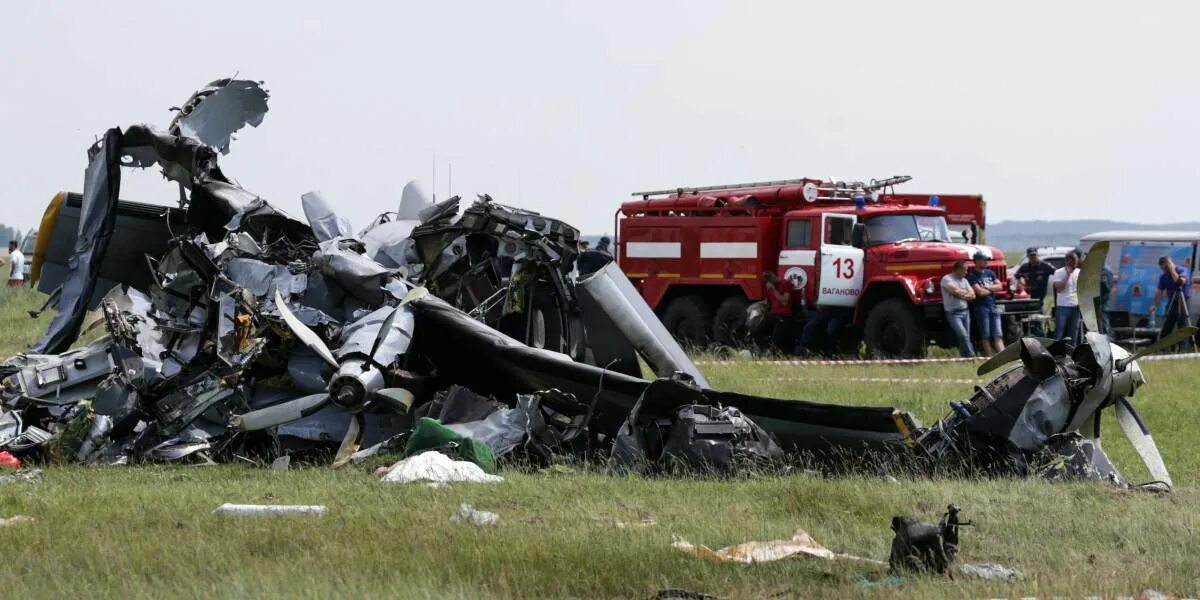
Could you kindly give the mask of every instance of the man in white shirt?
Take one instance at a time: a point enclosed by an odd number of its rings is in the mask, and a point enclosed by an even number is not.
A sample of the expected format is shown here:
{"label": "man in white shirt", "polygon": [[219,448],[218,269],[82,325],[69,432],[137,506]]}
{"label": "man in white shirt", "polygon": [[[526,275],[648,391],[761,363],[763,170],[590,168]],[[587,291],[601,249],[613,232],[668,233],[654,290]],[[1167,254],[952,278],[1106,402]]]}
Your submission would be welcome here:
{"label": "man in white shirt", "polygon": [[1056,339],[1069,338],[1073,344],[1079,344],[1081,315],[1078,296],[1079,256],[1074,252],[1069,252],[1065,258],[1065,266],[1056,270],[1050,279],[1056,294],[1056,305],[1054,311],[1055,330],[1052,337]]}
{"label": "man in white shirt", "polygon": [[0,260],[0,266],[7,264],[9,267],[8,287],[12,288],[23,287],[25,283],[24,271],[25,257],[20,251],[18,242],[14,240],[10,240],[9,245],[9,258],[7,262]]}

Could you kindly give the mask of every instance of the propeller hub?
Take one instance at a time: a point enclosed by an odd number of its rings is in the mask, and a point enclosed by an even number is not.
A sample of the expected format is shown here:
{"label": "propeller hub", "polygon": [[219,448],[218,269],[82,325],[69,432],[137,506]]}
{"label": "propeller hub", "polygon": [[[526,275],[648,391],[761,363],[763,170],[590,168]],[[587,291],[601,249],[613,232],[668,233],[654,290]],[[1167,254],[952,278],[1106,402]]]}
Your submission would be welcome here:
{"label": "propeller hub", "polygon": [[357,411],[362,409],[368,401],[384,384],[384,378],[382,372],[364,360],[352,359],[344,362],[331,380],[328,388],[331,401],[336,405],[348,411]]}

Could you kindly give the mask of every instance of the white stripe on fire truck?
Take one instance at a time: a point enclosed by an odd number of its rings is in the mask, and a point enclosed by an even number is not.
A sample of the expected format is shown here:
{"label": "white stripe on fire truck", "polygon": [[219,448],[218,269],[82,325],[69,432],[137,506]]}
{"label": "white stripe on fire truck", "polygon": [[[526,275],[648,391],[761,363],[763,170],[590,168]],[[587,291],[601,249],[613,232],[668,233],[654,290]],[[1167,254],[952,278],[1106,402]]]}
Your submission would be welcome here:
{"label": "white stripe on fire truck", "polygon": [[625,252],[625,256],[631,258],[681,258],[681,244],[678,242],[626,242]]}
{"label": "white stripe on fire truck", "polygon": [[814,266],[816,262],[816,251],[810,250],[785,250],[780,252],[779,257],[779,266]]}
{"label": "white stripe on fire truck", "polygon": [[700,258],[705,259],[720,259],[757,258],[757,242],[702,242],[700,245]]}

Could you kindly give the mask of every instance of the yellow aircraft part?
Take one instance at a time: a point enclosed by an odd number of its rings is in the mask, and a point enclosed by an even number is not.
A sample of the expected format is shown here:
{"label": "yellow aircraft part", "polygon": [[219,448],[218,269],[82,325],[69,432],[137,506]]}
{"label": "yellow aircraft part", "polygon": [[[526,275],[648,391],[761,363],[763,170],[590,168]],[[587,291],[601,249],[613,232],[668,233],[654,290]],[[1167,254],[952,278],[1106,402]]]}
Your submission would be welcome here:
{"label": "yellow aircraft part", "polygon": [[67,192],[59,192],[53,198],[46,209],[38,229],[34,255],[31,261],[31,284],[40,278],[40,273],[51,238],[54,227],[59,217],[61,209],[67,198]]}

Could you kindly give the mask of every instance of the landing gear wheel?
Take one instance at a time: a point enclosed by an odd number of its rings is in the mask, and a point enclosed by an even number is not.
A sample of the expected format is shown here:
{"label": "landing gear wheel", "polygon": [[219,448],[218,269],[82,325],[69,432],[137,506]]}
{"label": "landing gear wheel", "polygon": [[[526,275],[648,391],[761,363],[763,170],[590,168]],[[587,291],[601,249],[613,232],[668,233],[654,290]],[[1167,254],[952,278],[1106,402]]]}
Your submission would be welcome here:
{"label": "landing gear wheel", "polygon": [[892,298],[879,303],[871,309],[864,326],[864,334],[868,355],[874,358],[923,358],[927,352],[927,342],[924,322],[912,305],[904,300]]}

